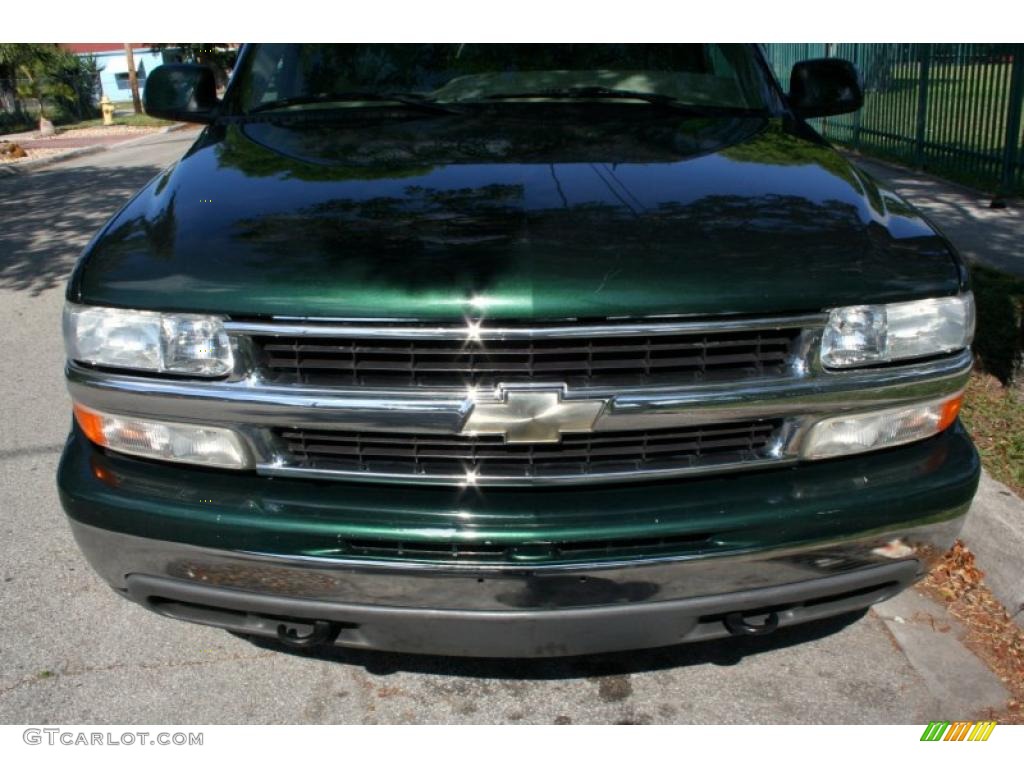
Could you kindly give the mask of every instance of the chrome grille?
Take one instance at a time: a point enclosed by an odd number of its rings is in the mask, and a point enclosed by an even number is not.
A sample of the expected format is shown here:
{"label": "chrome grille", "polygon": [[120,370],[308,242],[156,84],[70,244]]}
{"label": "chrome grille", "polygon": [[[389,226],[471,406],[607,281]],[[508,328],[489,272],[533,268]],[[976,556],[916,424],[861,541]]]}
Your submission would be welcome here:
{"label": "chrome grille", "polygon": [[784,375],[791,360],[799,328],[773,328],[718,332],[684,333],[645,333],[576,337],[568,334],[561,338],[453,338],[327,337],[316,335],[252,335],[264,377],[275,383],[296,383],[317,386],[443,387],[483,386],[537,380],[562,382],[571,387],[628,386],[714,382]]}
{"label": "chrome grille", "polygon": [[435,435],[419,433],[347,431],[311,429],[275,429],[287,467],[302,469],[408,477],[537,478],[643,472],[704,466],[711,467],[766,458],[773,437],[781,427],[782,420],[758,420],[655,429],[563,435],[559,444],[506,444],[499,435]]}

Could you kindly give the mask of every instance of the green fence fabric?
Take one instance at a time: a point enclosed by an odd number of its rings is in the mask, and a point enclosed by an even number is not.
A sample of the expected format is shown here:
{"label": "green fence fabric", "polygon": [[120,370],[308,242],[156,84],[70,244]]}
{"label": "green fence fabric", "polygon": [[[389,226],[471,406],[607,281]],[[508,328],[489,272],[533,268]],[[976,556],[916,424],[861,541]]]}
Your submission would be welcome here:
{"label": "green fence fabric", "polygon": [[767,58],[784,88],[788,87],[789,72],[794,62],[809,58],[838,57],[855,62],[862,76],[865,90],[865,106],[856,113],[813,121],[827,139],[873,155],[888,158],[985,189],[1011,194],[1024,194],[1024,160],[1021,113],[1024,106],[1024,44],[921,44],[802,43],[764,45]]}

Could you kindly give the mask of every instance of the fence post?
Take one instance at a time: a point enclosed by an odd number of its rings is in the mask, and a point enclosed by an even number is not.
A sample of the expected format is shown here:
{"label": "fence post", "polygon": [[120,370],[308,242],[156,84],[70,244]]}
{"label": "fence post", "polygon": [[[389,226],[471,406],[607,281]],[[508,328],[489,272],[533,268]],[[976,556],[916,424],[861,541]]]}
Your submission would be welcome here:
{"label": "fence post", "polygon": [[1011,194],[1017,165],[1020,157],[1022,107],[1024,103],[1024,44],[1015,44],[1013,48],[1013,56],[1009,94],[1009,100],[999,193],[991,205],[999,207],[1003,196]]}
{"label": "fence post", "polygon": [[[853,62],[857,68],[861,79],[862,87],[865,91],[866,96],[867,85],[866,77],[861,59],[861,44],[855,43],[853,47]],[[855,151],[860,151],[861,125],[861,116],[864,108],[857,110],[854,114],[853,119],[854,123],[853,128],[853,139],[852,143]]]}
{"label": "fence post", "polygon": [[[820,129],[820,136],[827,138],[828,122],[828,117],[826,116],[821,118]],[[832,54],[832,43],[824,43],[824,58],[831,58]]]}
{"label": "fence post", "polygon": [[929,81],[931,52],[931,44],[919,44],[919,64],[920,68],[919,75],[919,88],[917,110],[917,120],[915,146],[915,165],[919,168],[924,168],[924,157],[927,114],[927,101]]}

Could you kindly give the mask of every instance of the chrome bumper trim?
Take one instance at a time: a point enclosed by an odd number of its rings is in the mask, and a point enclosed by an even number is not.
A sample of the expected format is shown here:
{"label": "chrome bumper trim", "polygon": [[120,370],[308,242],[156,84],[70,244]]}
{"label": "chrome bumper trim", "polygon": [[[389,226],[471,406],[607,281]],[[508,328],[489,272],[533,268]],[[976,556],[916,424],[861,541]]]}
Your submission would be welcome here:
{"label": "chrome bumper trim", "polygon": [[137,574],[271,595],[364,605],[447,610],[526,610],[653,602],[711,595],[790,584],[899,561],[917,561],[922,576],[952,544],[962,525],[966,505],[943,515],[943,521],[904,529],[867,532],[854,538],[820,542],[792,548],[723,555],[572,564],[514,565],[441,564],[286,556],[213,549],[127,535],[69,521],[75,538],[94,569],[116,589],[125,590],[128,575]]}
{"label": "chrome bumper trim", "polygon": [[192,382],[108,373],[71,363],[66,370],[69,392],[75,401],[104,413],[233,427],[246,438],[258,472],[264,475],[348,480],[352,481],[452,485],[557,485],[650,480],[785,465],[797,460],[803,435],[817,419],[846,412],[877,409],[951,396],[964,388],[973,362],[970,350],[946,358],[916,365],[835,373],[816,371],[811,375],[753,382],[599,393],[592,390],[564,390],[563,401],[604,396],[608,403],[594,423],[594,431],[628,431],[763,419],[783,419],[767,451],[744,462],[698,462],[669,468],[589,474],[526,476],[393,474],[294,467],[271,428],[282,427],[445,435],[461,433],[475,404],[489,401],[490,394],[464,391],[333,389],[272,385],[245,379],[211,382]]}
{"label": "chrome bumper trim", "polygon": [[[440,433],[458,433],[474,403],[466,391],[331,389],[271,385],[250,380],[209,382],[195,382],[114,374],[70,363],[65,370],[72,399],[100,411],[150,418],[229,425],[301,426],[358,430]],[[607,396],[611,403],[595,424],[595,431],[639,429],[791,415],[832,415],[847,411],[879,408],[954,394],[964,387],[973,361],[969,349],[948,358],[918,365],[729,384],[605,392],[589,389],[565,391],[564,400]],[[477,393],[475,402],[485,402],[487,393]]]}

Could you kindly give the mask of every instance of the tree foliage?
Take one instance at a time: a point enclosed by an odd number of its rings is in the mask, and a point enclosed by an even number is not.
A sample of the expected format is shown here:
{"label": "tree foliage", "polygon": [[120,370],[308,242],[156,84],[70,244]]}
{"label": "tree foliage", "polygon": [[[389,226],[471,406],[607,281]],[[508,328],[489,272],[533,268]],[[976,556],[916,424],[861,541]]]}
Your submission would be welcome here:
{"label": "tree foliage", "polygon": [[91,57],[79,57],[55,43],[34,43],[30,44],[0,43],[0,108],[17,116],[26,116],[30,113],[49,117],[61,122],[95,116],[94,96],[97,74],[95,60]]}

